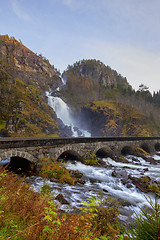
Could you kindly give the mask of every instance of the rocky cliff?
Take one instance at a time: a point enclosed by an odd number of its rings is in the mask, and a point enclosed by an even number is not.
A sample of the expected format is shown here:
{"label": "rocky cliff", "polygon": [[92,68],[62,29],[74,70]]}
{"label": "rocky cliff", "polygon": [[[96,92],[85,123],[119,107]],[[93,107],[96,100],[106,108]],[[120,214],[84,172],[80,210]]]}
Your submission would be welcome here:
{"label": "rocky cliff", "polygon": [[149,117],[142,112],[126,104],[119,103],[112,100],[106,101],[94,101],[83,106],[80,110],[79,114],[80,122],[84,122],[83,118],[86,119],[87,127],[90,131],[92,136],[155,136],[160,135],[160,128],[159,124],[154,121]]}
{"label": "rocky cliff", "polygon": [[31,84],[32,85],[39,89],[43,90],[47,90],[50,86],[51,90],[53,90],[61,84],[61,78],[59,77],[60,73],[56,70],[54,66],[50,64],[48,60],[44,57],[41,54],[37,55],[27,48],[20,42],[18,41],[13,37],[9,38],[9,36],[7,35],[1,35],[0,38],[0,55],[1,67],[6,70],[10,74],[14,77],[17,77],[23,80],[23,82],[29,85]]}
{"label": "rocky cliff", "polygon": [[52,109],[47,105],[46,100],[45,91],[51,89],[53,90],[61,84],[61,79],[56,69],[45,58],[40,55],[38,56],[13,37],[9,38],[7,34],[4,36],[0,36],[0,136],[42,136],[51,135],[58,136],[59,129],[56,116]]}

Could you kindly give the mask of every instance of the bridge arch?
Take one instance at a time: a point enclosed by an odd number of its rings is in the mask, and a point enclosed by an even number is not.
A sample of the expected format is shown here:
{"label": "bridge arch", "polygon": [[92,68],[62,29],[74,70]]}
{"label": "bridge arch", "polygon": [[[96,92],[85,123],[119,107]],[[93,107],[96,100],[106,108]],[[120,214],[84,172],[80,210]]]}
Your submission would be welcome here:
{"label": "bridge arch", "polygon": [[158,142],[157,142],[154,147],[155,147],[156,152],[157,151],[160,151],[160,143]]}
{"label": "bridge arch", "polygon": [[79,155],[76,151],[72,150],[67,150],[65,151],[59,155],[60,156],[56,159],[58,160],[63,159],[64,161],[73,160],[77,160],[83,162],[83,157]]}
{"label": "bridge arch", "polygon": [[121,154],[124,155],[128,155],[128,154],[132,155],[133,153],[133,148],[131,146],[127,145],[128,146],[124,146],[121,150]]}
{"label": "bridge arch", "polygon": [[2,153],[0,153],[0,160],[2,160],[8,158],[17,157],[24,158],[30,162],[35,163],[39,160],[37,159],[32,155],[26,152],[22,151],[17,151],[13,149],[13,150],[6,151]]}
{"label": "bridge arch", "polygon": [[30,154],[22,151],[9,150],[11,151],[7,151],[0,154],[0,158],[1,160],[5,159],[10,158],[10,161],[8,165],[8,168],[12,171],[18,172],[18,173],[22,172],[26,172],[30,170],[31,171],[35,171],[35,164],[37,161],[37,159]]}
{"label": "bridge arch", "polygon": [[110,157],[112,156],[111,151],[110,149],[106,147],[101,147],[103,148],[99,148],[95,153],[96,156],[101,158],[105,158]]}
{"label": "bridge arch", "polygon": [[150,148],[148,144],[144,142],[144,143],[141,144],[140,147],[141,148],[148,153],[152,152],[150,150]]}

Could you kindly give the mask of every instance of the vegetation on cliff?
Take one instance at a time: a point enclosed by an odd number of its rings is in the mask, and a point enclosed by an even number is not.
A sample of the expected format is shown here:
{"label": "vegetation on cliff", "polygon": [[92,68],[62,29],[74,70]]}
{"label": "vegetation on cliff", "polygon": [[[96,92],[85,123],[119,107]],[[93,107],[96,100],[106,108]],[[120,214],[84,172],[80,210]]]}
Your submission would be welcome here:
{"label": "vegetation on cliff", "polygon": [[0,72],[0,120],[0,135],[3,136],[43,136],[51,134],[58,134],[58,126],[56,122],[56,116],[50,107],[41,99],[40,95],[41,91],[36,89],[33,85],[28,85],[18,78],[14,78],[2,70]]}
{"label": "vegetation on cliff", "polygon": [[82,103],[82,104],[87,101],[94,100],[100,100],[104,99],[106,94],[106,89],[111,90],[114,88],[116,88],[120,90],[120,92],[124,91],[128,91],[132,89],[128,82],[127,83],[127,79],[123,77],[115,71],[113,70],[108,66],[105,66],[102,62],[92,59],[94,60],[84,60],[77,62],[72,66],[68,66],[67,71],[66,70],[63,74],[63,78],[67,80],[66,85],[62,88],[61,93],[62,91],[62,96],[67,99],[67,100],[71,105],[75,104],[76,105],[80,103]]}
{"label": "vegetation on cliff", "polygon": [[98,136],[156,136],[160,134],[160,128],[158,123],[151,118],[147,116],[142,112],[131,106],[110,100],[104,101],[94,101],[83,106],[81,110],[81,114],[86,116],[90,128],[90,132]]}
{"label": "vegetation on cliff", "polygon": [[7,34],[4,36],[0,36],[0,136],[48,136],[46,135],[58,136],[58,131],[59,131],[55,113],[48,105],[46,102],[45,91],[52,87],[54,89],[61,81],[58,74],[60,74],[48,63],[50,62],[41,56],[38,56],[32,52],[19,42],[12,37],[10,39]]}

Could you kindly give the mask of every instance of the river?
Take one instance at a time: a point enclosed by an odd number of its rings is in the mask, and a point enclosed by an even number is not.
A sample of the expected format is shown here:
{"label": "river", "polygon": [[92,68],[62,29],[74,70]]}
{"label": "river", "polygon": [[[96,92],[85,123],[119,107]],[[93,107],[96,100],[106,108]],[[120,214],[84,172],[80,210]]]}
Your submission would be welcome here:
{"label": "river", "polygon": [[[128,163],[120,163],[116,162],[110,158],[106,158],[102,159],[106,162],[106,166],[89,166],[77,161],[68,161],[66,164],[66,168],[73,170],[77,170],[82,173],[85,179],[85,184],[80,184],[78,183],[74,185],[56,183],[51,181],[48,178],[45,183],[50,184],[49,185],[54,196],[57,196],[60,192],[69,203],[70,203],[70,207],[63,205],[60,207],[64,210],[70,211],[77,207],[82,206],[81,201],[84,201],[88,198],[96,197],[99,192],[103,191],[104,197],[105,198],[109,195],[117,199],[122,205],[120,209],[120,219],[125,222],[131,221],[135,214],[135,212],[139,212],[139,207],[143,208],[145,204],[149,205],[145,197],[146,196],[150,196],[154,202],[154,194],[150,193],[144,193],[137,188],[132,182],[128,176],[140,177],[144,176],[148,176],[154,181],[160,182],[160,165],[156,163],[160,158],[157,154],[153,156],[156,165],[150,164],[140,157],[139,157],[129,155],[125,157],[128,161]],[[26,179],[32,183],[32,187],[35,191],[39,191],[44,184],[44,180],[42,177],[37,177],[33,176]],[[113,171],[116,171],[117,175],[113,177]]]}
{"label": "river", "polygon": [[[97,195],[102,190],[105,198],[109,195],[112,196],[118,200],[123,205],[120,209],[120,216],[121,220],[126,221],[130,221],[134,216],[136,211],[138,213],[140,208],[143,208],[144,204],[148,204],[146,197],[150,197],[154,202],[154,194],[150,193],[144,193],[134,185],[131,179],[133,177],[138,177],[136,178],[147,176],[151,178],[151,182],[156,183],[160,183],[160,153],[156,152],[158,153],[152,156],[154,160],[154,165],[142,158],[130,155],[125,156],[127,163],[116,162],[110,158],[104,158],[105,166],[88,166],[76,161],[68,161],[66,164],[66,168],[73,170],[77,170],[82,173],[85,179],[85,184],[79,184],[73,185],[55,183],[48,180],[47,181],[55,195],[62,193],[63,195],[70,204],[70,209],[82,205],[81,201],[83,201],[87,199]],[[88,131],[80,128],[77,124],[76,120],[72,111],[69,107],[61,98],[52,96],[51,93],[47,92],[48,100],[48,104],[53,108],[57,115],[57,117],[61,119],[64,124],[70,126],[72,130],[72,136],[77,137],[78,135],[75,129],[79,129],[83,136],[92,136]],[[30,180],[35,191],[38,191],[42,187],[44,183],[43,178],[39,177],[31,177]],[[67,206],[61,206],[63,210]]]}

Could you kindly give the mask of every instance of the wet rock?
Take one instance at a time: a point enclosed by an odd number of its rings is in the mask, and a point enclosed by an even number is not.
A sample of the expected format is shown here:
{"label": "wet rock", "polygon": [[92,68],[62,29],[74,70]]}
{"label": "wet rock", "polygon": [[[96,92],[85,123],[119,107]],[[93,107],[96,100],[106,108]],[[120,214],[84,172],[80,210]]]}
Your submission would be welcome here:
{"label": "wet rock", "polygon": [[79,183],[84,185],[85,184],[85,180],[81,178],[82,179],[77,179],[75,183]]}
{"label": "wet rock", "polygon": [[149,177],[144,176],[140,178],[132,177],[134,176],[129,175],[128,177],[131,179],[133,184],[143,192],[145,193],[149,192],[149,188],[147,187],[149,187],[150,179]]}
{"label": "wet rock", "polygon": [[72,172],[72,176],[79,179],[80,178],[82,178],[83,174],[81,173],[77,170]]}
{"label": "wet rock", "polygon": [[103,192],[107,192],[108,194],[108,190],[104,189],[103,190],[102,188]]}
{"label": "wet rock", "polygon": [[127,159],[125,158],[120,156],[119,158],[118,156],[118,162],[127,163],[129,163]]}
{"label": "wet rock", "polygon": [[82,173],[80,173],[77,169],[76,171],[72,171],[72,176],[76,178],[75,183],[85,184],[86,181],[85,180]]}
{"label": "wet rock", "polygon": [[124,186],[126,184],[127,180],[125,179],[121,179],[121,181],[123,184]]}
{"label": "wet rock", "polygon": [[99,166],[107,167],[106,164],[106,162],[99,158],[98,161],[98,163],[101,165]]}
{"label": "wet rock", "polygon": [[55,199],[56,200],[57,200],[62,204],[69,204],[69,203],[64,197],[62,194],[58,194]]}
{"label": "wet rock", "polygon": [[122,215],[130,217],[133,213],[133,211],[129,208],[128,208],[127,209],[123,207],[128,207],[131,206],[131,204],[126,202],[124,203],[122,208],[119,209],[119,213]]}
{"label": "wet rock", "polygon": [[149,170],[150,169],[146,168],[144,170],[145,172]]}
{"label": "wet rock", "polygon": [[81,130],[77,127],[72,128],[75,130],[73,131],[76,131],[78,135],[78,137],[79,137],[83,136],[83,134]]}
{"label": "wet rock", "polygon": [[117,176],[117,172],[115,170],[112,172],[112,176],[115,177]]}
{"label": "wet rock", "polygon": [[150,156],[144,156],[142,157],[146,160],[144,161],[150,162],[150,164],[157,165],[157,161],[153,158]]}
{"label": "wet rock", "polygon": [[127,183],[127,188],[132,188],[133,186],[131,183]]}

